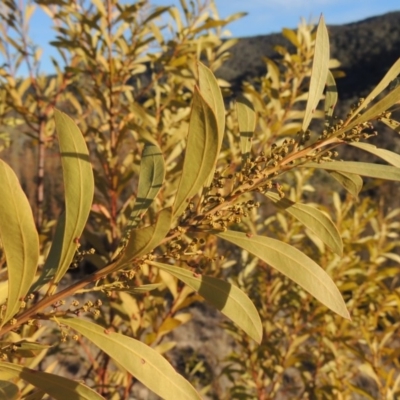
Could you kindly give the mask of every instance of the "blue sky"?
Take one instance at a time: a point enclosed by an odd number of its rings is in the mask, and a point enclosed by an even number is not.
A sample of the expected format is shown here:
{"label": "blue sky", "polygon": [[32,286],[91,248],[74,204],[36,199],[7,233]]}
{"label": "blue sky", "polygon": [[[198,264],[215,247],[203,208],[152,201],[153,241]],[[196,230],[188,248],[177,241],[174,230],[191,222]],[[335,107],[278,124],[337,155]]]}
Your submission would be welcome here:
{"label": "blue sky", "polygon": [[[371,16],[383,14],[392,11],[400,11],[400,0],[214,0],[222,18],[237,12],[248,12],[247,16],[230,24],[228,28],[234,37],[261,35],[279,31],[284,27],[295,28],[302,16],[308,21],[317,21],[320,14],[323,13],[327,24],[341,24],[361,20]],[[51,72],[51,65],[48,59],[52,52],[51,47],[46,44],[54,37],[49,18],[41,10],[37,10],[31,19],[30,30],[33,40],[44,49],[42,61],[42,72]],[[179,0],[152,0],[151,3],[157,5],[179,5]],[[135,0],[123,0],[126,2]]]}

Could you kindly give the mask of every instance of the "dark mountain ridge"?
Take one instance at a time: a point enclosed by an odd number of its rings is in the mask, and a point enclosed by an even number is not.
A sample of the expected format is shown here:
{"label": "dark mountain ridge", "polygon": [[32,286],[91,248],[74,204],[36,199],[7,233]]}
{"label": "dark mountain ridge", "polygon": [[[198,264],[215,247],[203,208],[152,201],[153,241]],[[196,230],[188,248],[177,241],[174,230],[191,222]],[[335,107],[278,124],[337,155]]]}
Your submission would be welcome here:
{"label": "dark mountain ridge", "polygon": [[[339,60],[341,64],[340,69],[346,73],[346,77],[339,79],[337,83],[340,99],[353,99],[367,94],[373,86],[377,84],[391,66],[400,56],[400,11],[385,14],[349,24],[328,26],[330,41],[331,57]],[[265,73],[265,65],[261,57],[275,58],[279,56],[273,48],[277,45],[290,47],[290,42],[280,34],[273,34],[241,38],[231,50],[231,58],[218,70],[217,75],[231,83],[235,92],[240,89],[243,80],[251,80]]]}

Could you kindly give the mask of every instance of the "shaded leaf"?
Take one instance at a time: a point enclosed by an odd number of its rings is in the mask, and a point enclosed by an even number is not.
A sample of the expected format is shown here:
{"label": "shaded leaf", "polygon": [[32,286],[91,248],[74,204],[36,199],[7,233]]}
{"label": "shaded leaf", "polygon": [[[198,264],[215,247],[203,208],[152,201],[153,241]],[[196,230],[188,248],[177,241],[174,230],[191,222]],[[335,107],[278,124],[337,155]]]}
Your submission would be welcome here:
{"label": "shaded leaf", "polygon": [[188,204],[188,200],[200,190],[213,170],[218,156],[218,136],[216,133],[218,129],[216,118],[211,108],[203,98],[196,86],[194,93],[189,126],[189,131],[185,158],[182,173],[177,192],[174,205],[174,215],[182,215]]}
{"label": "shaded leaf", "polygon": [[381,123],[382,122],[392,129],[398,133],[400,133],[400,123],[397,121],[390,118],[384,118],[386,117],[380,119]]}
{"label": "shaded leaf", "polygon": [[34,279],[38,264],[39,256],[39,239],[30,205],[26,196],[21,187],[17,177],[13,171],[4,161],[0,160],[0,186],[1,190],[0,213],[0,238],[7,264],[8,278],[8,297],[7,306],[1,322],[2,326],[13,317],[20,309],[21,302],[27,294]]}
{"label": "shaded leaf", "polygon": [[363,185],[363,181],[362,179],[359,175],[345,172],[332,171],[328,171],[331,176],[335,179],[351,194],[356,198],[358,198],[358,195],[361,190]]}
{"label": "shaded leaf", "polygon": [[151,390],[162,398],[174,400],[179,399],[185,399],[189,400],[201,398],[194,388],[180,375],[173,368],[164,357],[159,354],[153,349],[139,341],[116,332],[109,331],[93,323],[77,318],[61,318],[60,322],[72,328],[84,336],[107,354],[137,379]]}
{"label": "shaded leaf", "polygon": [[317,106],[322,96],[326,84],[329,67],[329,63],[330,53],[328,32],[324,20],[323,16],[321,16],[317,29],[314,55],[310,81],[309,93],[304,117],[302,126],[302,130],[306,131],[310,123]]}
{"label": "shaded leaf", "polygon": [[200,92],[203,98],[208,104],[215,115],[216,121],[218,127],[217,131],[218,139],[218,154],[221,147],[223,140],[225,128],[225,110],[224,103],[221,91],[218,84],[217,80],[211,70],[198,61],[199,83]]}
{"label": "shaded leaf", "polygon": [[172,213],[171,208],[166,208],[159,213],[155,224],[140,229],[132,230],[125,248],[123,251],[122,255],[115,263],[113,270],[119,269],[133,261],[135,259],[147,254],[160,244],[160,243],[165,237],[169,231],[171,226]]}
{"label": "shaded leaf", "polygon": [[233,231],[225,231],[215,235],[234,244],[259,258],[285,275],[298,284],[323,304],[333,311],[345,318],[350,319],[348,311],[340,292],[328,274],[312,260],[299,250],[285,243],[275,239],[256,235],[249,237],[244,233]]}
{"label": "shaded leaf", "polygon": [[277,207],[287,212],[303,224],[308,229],[312,232],[338,255],[341,256],[343,252],[343,244],[339,233],[336,227],[332,221],[328,216],[311,205],[296,203],[286,198],[281,198],[275,193],[266,191],[265,196],[272,200]]}
{"label": "shaded leaf", "polygon": [[201,296],[234,322],[259,344],[262,338],[262,324],[258,313],[254,305],[245,293],[235,286],[225,281],[212,277],[199,275],[185,269],[166,264],[155,262],[148,262],[152,265],[171,274],[195,290]]}
{"label": "shaded leaf", "polygon": [[352,143],[347,143],[354,147],[356,147],[363,150],[375,155],[380,158],[386,161],[390,164],[398,168],[400,168],[400,155],[398,154],[385,149],[378,148],[372,144],[360,142],[350,142]]}
{"label": "shaded leaf", "polygon": [[154,143],[146,143],[142,154],[138,187],[137,197],[132,211],[130,217],[129,229],[136,227],[140,221],[142,216],[147,210],[161,189],[165,176],[165,166],[162,153],[159,147]]}
{"label": "shaded leaf", "polygon": [[238,98],[236,105],[236,109],[239,128],[240,134],[240,147],[243,158],[245,160],[250,157],[250,154],[252,146],[252,139],[253,135],[256,125],[256,116],[253,105],[248,99],[243,96]]}
{"label": "shaded leaf", "polygon": [[324,108],[326,121],[326,126],[333,125],[333,121],[332,117],[338,98],[338,93],[336,83],[332,72],[328,69],[326,85],[325,104]]}
{"label": "shaded leaf", "polygon": [[329,171],[335,171],[343,173],[349,173],[374,178],[397,181],[400,181],[400,169],[392,166],[378,164],[358,162],[344,161],[337,161],[339,162],[312,163],[305,164],[304,167],[328,170]]}
{"label": "shaded leaf", "polygon": [[56,375],[44,372],[34,370],[14,364],[2,362],[0,376],[4,379],[20,378],[26,381],[35,387],[39,388],[56,400],[100,400],[104,398],[82,383]]}
{"label": "shaded leaf", "polygon": [[0,399],[7,400],[17,400],[19,397],[19,390],[18,386],[10,382],[5,381],[1,380],[0,383]]}

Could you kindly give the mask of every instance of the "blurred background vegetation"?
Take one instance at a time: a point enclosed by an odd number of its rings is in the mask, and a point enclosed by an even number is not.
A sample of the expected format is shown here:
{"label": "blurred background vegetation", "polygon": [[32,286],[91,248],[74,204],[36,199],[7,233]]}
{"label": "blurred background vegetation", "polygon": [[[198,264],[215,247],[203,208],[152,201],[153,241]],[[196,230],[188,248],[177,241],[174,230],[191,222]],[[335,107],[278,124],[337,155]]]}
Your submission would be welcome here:
{"label": "blurred background vegetation", "polygon": [[[228,111],[225,141],[218,166],[241,165],[234,100],[242,93],[254,104],[258,120],[253,146],[254,155],[292,136],[301,128],[302,104],[307,88],[314,47],[315,28],[304,23],[296,30],[284,30],[282,35],[226,40],[220,35],[238,15],[221,20],[213,2],[154,8],[149,0],[120,5],[116,0],[92,1],[34,0],[28,8],[13,0],[6,0],[0,14],[0,51],[5,61],[0,68],[0,155],[13,166],[32,205],[44,255],[50,245],[56,219],[63,207],[60,162],[54,133],[53,110],[55,106],[71,115],[82,130],[91,151],[97,189],[90,219],[82,244],[97,251],[79,267],[79,274],[104,266],[115,253],[134,203],[143,141],[155,140],[162,149],[170,178],[160,197],[164,205],[171,201],[176,187],[196,75],[196,60],[201,59],[219,79]],[[290,174],[280,183],[288,198],[319,204],[334,220],[344,240],[344,257],[336,256],[298,222],[260,195],[260,208],[253,207],[241,223],[248,230],[277,238],[298,247],[329,273],[342,292],[353,320],[344,320],[328,311],[292,282],[246,252],[208,238],[201,246],[205,257],[197,267],[209,275],[223,277],[243,289],[255,303],[264,324],[263,341],[260,346],[202,302],[198,296],[160,272],[160,287],[148,293],[132,294],[117,292],[89,295],[107,302],[103,317],[107,323],[157,349],[209,399],[400,399],[399,332],[400,319],[398,186],[368,179],[358,198],[344,192],[328,175],[300,171]],[[338,118],[348,114],[350,106],[372,89],[398,57],[400,45],[400,13],[394,13],[357,23],[330,28],[332,66],[339,91]],[[87,346],[80,348],[68,341],[49,351],[58,359],[62,353],[65,363],[53,364],[44,354],[34,361],[44,370],[89,381],[107,398],[153,398],[134,379],[111,365],[108,357]],[[54,75],[40,74],[40,46],[28,34],[30,7],[42,7],[54,20],[55,36],[52,43],[64,60],[64,67],[54,62]],[[383,126],[376,125],[380,133],[373,143],[398,151],[400,141]],[[51,343],[57,333],[42,327],[35,330],[25,328],[21,337],[42,336]],[[152,282],[154,271],[145,269],[135,276],[137,285]],[[21,63],[28,65],[28,77],[19,78],[16,71]],[[362,155],[346,148],[341,157],[356,159]],[[161,204],[153,204],[149,219]],[[315,133],[322,127],[317,121],[313,127]]]}

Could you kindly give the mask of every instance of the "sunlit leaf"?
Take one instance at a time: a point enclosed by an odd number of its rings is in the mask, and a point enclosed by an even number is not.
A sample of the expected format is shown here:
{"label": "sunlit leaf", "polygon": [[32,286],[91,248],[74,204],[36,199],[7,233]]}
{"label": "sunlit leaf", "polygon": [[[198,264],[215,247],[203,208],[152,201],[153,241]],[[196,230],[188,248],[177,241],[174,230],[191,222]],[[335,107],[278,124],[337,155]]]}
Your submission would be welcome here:
{"label": "sunlit leaf", "polygon": [[19,378],[24,380],[34,386],[41,389],[56,400],[100,400],[104,398],[82,383],[56,375],[44,372],[34,370],[18,365],[5,362],[1,362],[0,375],[2,379],[6,379]]}
{"label": "sunlit leaf", "polygon": [[0,238],[7,263],[8,279],[8,297],[7,306],[1,323],[2,325],[12,318],[20,309],[21,302],[27,294],[34,279],[38,264],[39,256],[39,240],[31,208],[27,198],[21,187],[17,177],[11,168],[4,162],[0,159],[0,186],[1,190],[0,211]]}
{"label": "sunlit leaf", "polygon": [[199,275],[185,269],[166,264],[155,262],[150,262],[150,264],[171,274],[195,290],[201,296],[234,322],[259,344],[262,338],[262,324],[258,313],[254,305],[244,292],[235,286],[225,281],[212,277]]}
{"label": "sunlit leaf", "polygon": [[213,170],[218,154],[219,141],[217,133],[218,129],[216,118],[213,111],[201,95],[198,88],[195,88],[190,119],[188,138],[185,157],[182,173],[177,192],[174,205],[174,215],[178,216],[182,214],[188,205],[188,200],[200,190]]}
{"label": "sunlit leaf", "polygon": [[348,311],[340,292],[328,274],[312,260],[299,250],[285,243],[275,239],[256,235],[247,235],[244,233],[233,231],[227,231],[216,234],[219,237],[234,244],[259,258],[291,279],[302,287],[323,304],[333,311],[345,318],[350,319]]}
{"label": "sunlit leaf", "polygon": [[361,103],[357,109],[352,113],[352,119],[358,115],[362,109],[366,108],[370,102],[374,99],[396,79],[400,73],[400,57],[391,67],[389,70],[378,84],[371,92]]}
{"label": "sunlit leaf", "polygon": [[139,341],[119,333],[109,331],[95,324],[79,318],[61,318],[60,322],[72,328],[84,336],[107,354],[130,373],[134,377],[155,393],[161,397],[168,400],[185,399],[189,400],[201,398],[194,388],[180,375],[173,368],[164,357],[151,348]]}
{"label": "sunlit leaf", "polygon": [[61,215],[58,221],[54,238],[50,251],[45,263],[41,277],[31,290],[36,290],[54,277],[54,282],[58,283],[69,268],[79,244],[79,240],[84,228],[90,212],[94,191],[94,183],[93,174],[85,139],[77,126],[72,119],[60,111],[55,110],[55,122],[61,156],[65,195],[65,211]]}
{"label": "sunlit leaf", "polygon": [[329,171],[335,171],[343,173],[350,173],[373,178],[397,181],[400,181],[400,168],[385,165],[369,163],[346,161],[337,161],[339,162],[312,163],[305,164],[304,167],[328,170]]}
{"label": "sunlit leaf", "polygon": [[306,131],[310,123],[317,106],[322,96],[326,84],[329,67],[329,63],[330,53],[328,32],[324,20],[323,16],[321,16],[317,29],[314,55],[310,81],[309,93],[304,117],[302,126],[302,130]]}
{"label": "sunlit leaf", "polygon": [[362,179],[359,175],[345,172],[332,171],[328,171],[331,176],[335,179],[351,194],[356,198],[358,198],[358,195],[361,190],[363,185],[363,181]]}
{"label": "sunlit leaf", "polygon": [[159,213],[155,224],[140,229],[132,230],[125,248],[123,251],[122,256],[115,262],[115,269],[119,269],[125,265],[128,264],[136,258],[138,258],[152,251],[165,237],[170,230],[172,214],[171,208],[166,208]]}
{"label": "sunlit leaf", "polygon": [[390,118],[382,118],[379,120],[389,127],[398,133],[400,133],[400,123],[397,121]]}
{"label": "sunlit leaf", "polygon": [[375,155],[380,158],[386,161],[390,164],[398,168],[400,168],[400,155],[398,154],[385,149],[378,148],[372,144],[360,142],[350,142],[352,143],[347,143],[353,146],[368,152]]}
{"label": "sunlit leaf", "polygon": [[337,254],[341,256],[343,252],[343,244],[339,233],[336,227],[332,221],[328,216],[311,205],[296,203],[286,198],[280,198],[280,196],[272,192],[266,192],[265,195],[274,202],[277,207],[289,213],[317,236],[321,240]]}
{"label": "sunlit leaf", "polygon": [[153,143],[146,143],[142,155],[140,167],[140,171],[138,189],[136,200],[129,219],[130,219],[129,228],[135,228],[141,220],[141,216],[145,213],[159,192],[161,190],[165,175],[165,167],[162,153],[158,146]]}
{"label": "sunlit leaf", "polygon": [[242,155],[244,160],[250,157],[250,155],[252,144],[252,139],[253,135],[256,125],[256,115],[252,103],[246,98],[243,96],[239,97],[236,103],[236,109],[239,128],[240,134],[240,147]]}

